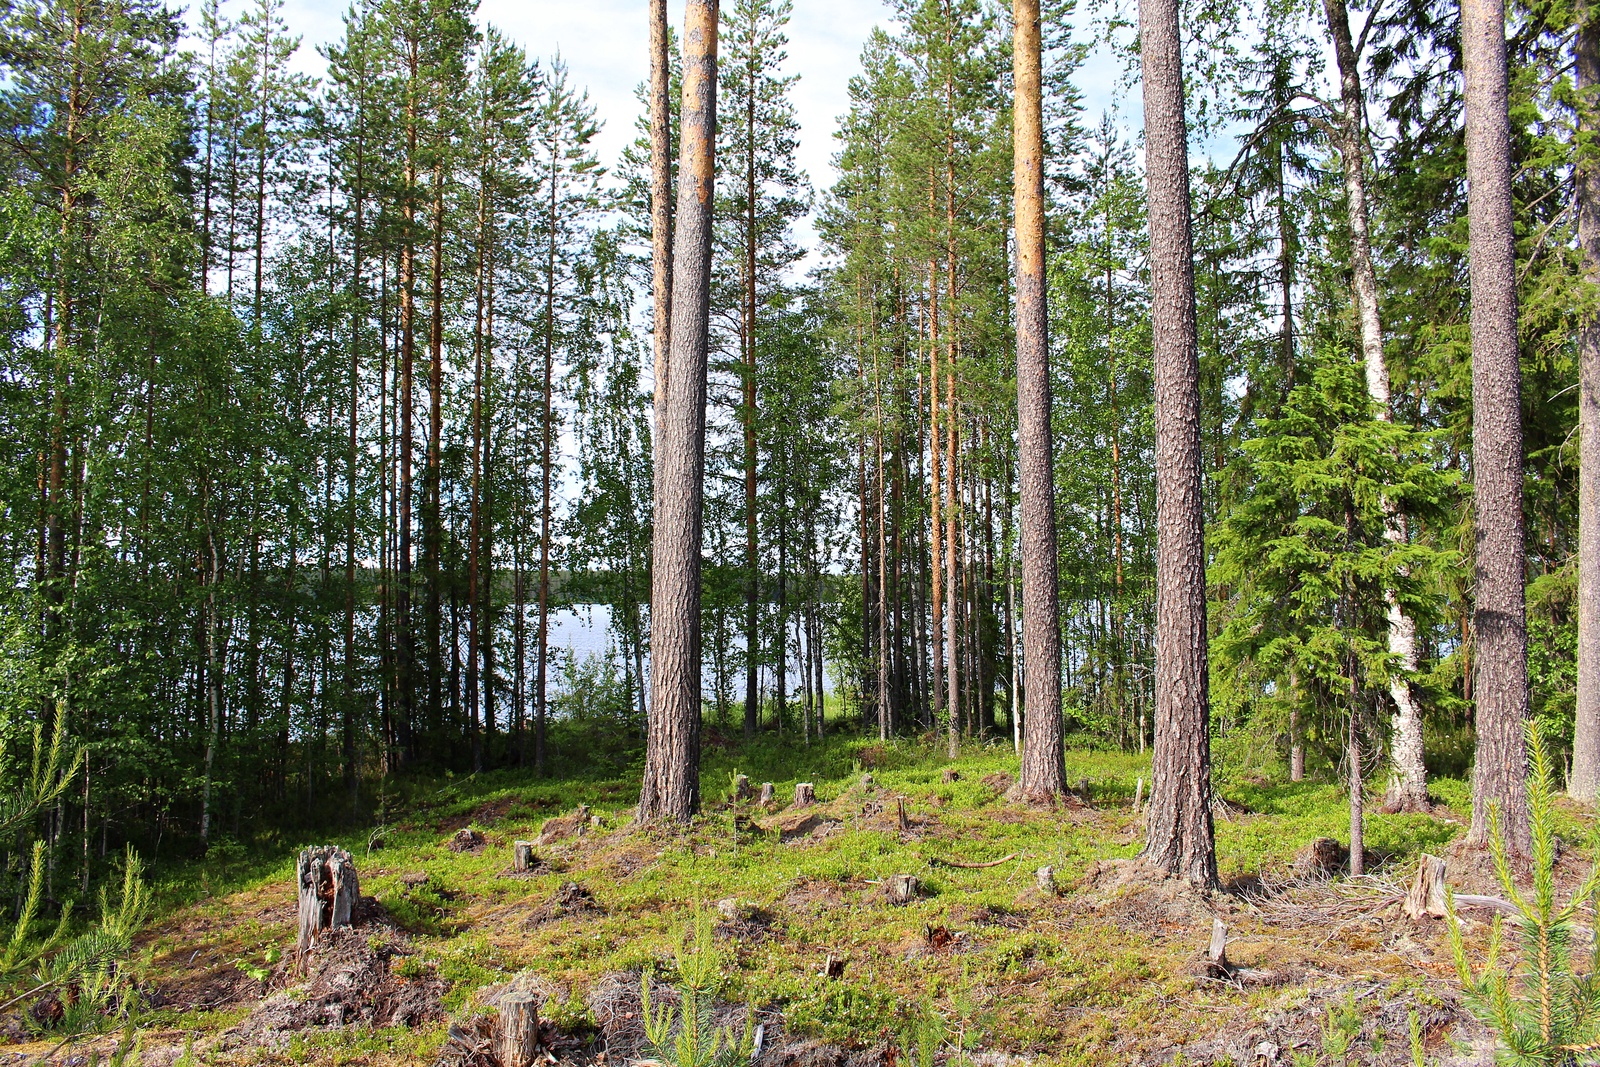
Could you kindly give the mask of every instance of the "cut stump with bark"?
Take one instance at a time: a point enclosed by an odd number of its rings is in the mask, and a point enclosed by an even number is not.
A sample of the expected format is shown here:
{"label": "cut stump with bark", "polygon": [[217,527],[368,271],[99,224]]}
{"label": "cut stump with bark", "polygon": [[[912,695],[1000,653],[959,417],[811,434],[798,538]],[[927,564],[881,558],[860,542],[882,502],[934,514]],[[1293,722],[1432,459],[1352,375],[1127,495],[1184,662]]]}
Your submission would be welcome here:
{"label": "cut stump with bark", "polygon": [[805,807],[815,802],[814,783],[796,783],[794,798],[794,807]]}
{"label": "cut stump with bark", "polygon": [[529,1067],[536,1062],[538,1053],[539,1013],[542,997],[530,975],[525,971],[517,976],[497,999],[499,1012],[494,1041],[496,1057],[501,1067]]}
{"label": "cut stump with bark", "polygon": [[905,805],[905,797],[897,797],[897,821],[898,829],[902,832],[908,832],[911,828]]}
{"label": "cut stump with bark", "polygon": [[762,785],[759,797],[759,803],[764,805],[772,803],[775,798],[775,787],[773,783],[765,781]]}
{"label": "cut stump with bark", "polygon": [[529,872],[538,862],[534,850],[535,846],[533,841],[520,840],[513,843],[514,858],[514,870],[518,872]]}
{"label": "cut stump with bark", "polygon": [[920,882],[916,877],[908,874],[898,874],[890,877],[885,884],[890,903],[896,905],[906,905],[915,900],[920,894]]}
{"label": "cut stump with bark", "polygon": [[744,801],[748,800],[753,796],[752,791],[748,777],[743,774],[736,775],[734,790],[734,799],[737,801]]}
{"label": "cut stump with bark", "polygon": [[946,768],[942,774],[942,781],[945,783],[953,783],[960,780],[960,772],[952,768]]}
{"label": "cut stump with bark", "polygon": [[352,911],[359,898],[359,881],[352,859],[348,852],[334,846],[318,846],[302,850],[297,863],[298,905],[298,948],[302,956],[318,935],[324,931],[351,925]]}
{"label": "cut stump with bark", "polygon": [[1424,916],[1443,917],[1447,914],[1445,895],[1446,864],[1444,860],[1424,853],[1420,858],[1418,869],[1406,896],[1403,906],[1404,913],[1414,920]]}
{"label": "cut stump with bark", "polygon": [[1053,867],[1046,865],[1036,869],[1036,883],[1038,891],[1043,895],[1053,897],[1057,895],[1057,887],[1055,881],[1055,873]]}

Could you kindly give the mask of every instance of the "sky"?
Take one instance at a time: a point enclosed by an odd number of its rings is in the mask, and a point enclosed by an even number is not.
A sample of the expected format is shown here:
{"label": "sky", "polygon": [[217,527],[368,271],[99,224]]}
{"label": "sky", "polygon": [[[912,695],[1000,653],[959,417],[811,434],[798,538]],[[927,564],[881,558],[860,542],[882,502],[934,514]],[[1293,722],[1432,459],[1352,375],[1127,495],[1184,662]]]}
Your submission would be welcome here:
{"label": "sky", "polygon": [[[542,61],[560,53],[576,85],[586,88],[601,126],[595,147],[604,165],[614,166],[626,144],[635,137],[634,123],[641,109],[634,91],[648,78],[648,0],[480,0],[479,23],[492,23]],[[836,120],[848,110],[848,82],[858,72],[861,51],[874,26],[889,26],[890,10],[882,0],[794,0],[787,71],[800,76],[791,93],[802,131],[797,159],[819,194],[833,185]],[[348,0],[285,0],[282,14],[291,32],[303,38],[294,63],[299,71],[320,77],[326,69],[318,47],[339,40]],[[1086,103],[1085,124],[1097,126],[1101,109],[1111,105],[1121,67],[1100,48],[1074,77]],[[812,254],[798,267],[802,274],[815,261],[815,242],[808,222],[795,236]],[[255,0],[223,0],[223,14],[235,18]],[[669,19],[681,29],[684,0],[669,0]],[[197,0],[188,9],[191,22],[198,16]]]}
{"label": "sky", "polygon": [[[648,77],[648,8],[646,0],[481,0],[480,21],[495,24],[534,57],[545,59],[559,53],[568,66],[575,84],[586,88],[603,124],[596,146],[602,161],[611,166],[634,135],[633,123],[640,110],[634,91]],[[819,190],[831,185],[836,119],[848,109],[847,82],[859,69],[859,54],[874,26],[888,24],[889,8],[879,0],[796,0],[790,26],[789,71],[801,76],[791,93],[803,131],[798,160]],[[339,0],[286,0],[283,16],[291,31],[304,39],[295,65],[304,72],[320,76],[326,68],[315,47],[340,38],[345,4]],[[669,0],[669,19],[681,29],[684,5],[682,0]],[[224,11],[237,18],[248,0],[224,0]]]}

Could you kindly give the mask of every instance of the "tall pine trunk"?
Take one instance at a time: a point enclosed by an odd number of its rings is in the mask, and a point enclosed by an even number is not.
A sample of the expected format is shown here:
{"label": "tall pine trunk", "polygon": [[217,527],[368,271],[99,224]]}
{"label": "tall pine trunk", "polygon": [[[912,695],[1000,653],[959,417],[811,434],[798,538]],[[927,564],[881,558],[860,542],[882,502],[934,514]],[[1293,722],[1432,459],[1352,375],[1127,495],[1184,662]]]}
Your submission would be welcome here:
{"label": "tall pine trunk", "polygon": [[1461,9],[1468,189],[1473,400],[1473,466],[1476,539],[1474,624],[1476,644],[1476,746],[1471,843],[1485,845],[1495,816],[1509,852],[1519,857],[1529,854],[1525,734],[1529,705],[1525,618],[1522,435],[1504,0],[1462,0]]}
{"label": "tall pine trunk", "polygon": [[1060,681],[1061,649],[1054,491],[1045,253],[1040,17],[1039,0],[1014,0],[1014,207],[1016,219],[1016,331],[1023,637],[1027,707],[1040,711],[1028,717],[1017,791],[1027,799],[1048,800],[1065,792]]}
{"label": "tall pine trunk", "polygon": [[443,418],[442,408],[443,376],[443,317],[444,168],[442,160],[436,164],[433,180],[432,227],[430,274],[429,370],[429,392],[430,400],[423,515],[426,595],[425,639],[427,648],[428,686],[428,722],[430,729],[438,730],[443,723],[442,602],[441,558],[443,553],[442,490],[441,458]]}
{"label": "tall pine trunk", "polygon": [[1177,0],[1142,0],[1139,5],[1149,207],[1157,499],[1155,722],[1151,801],[1144,858],[1153,865],[1204,887],[1217,884],[1210,769],[1199,368],[1196,336],[1193,252],[1178,8]]}
{"label": "tall pine trunk", "polygon": [[535,770],[540,776],[547,772],[547,708],[548,630],[550,603],[551,530],[552,516],[552,477],[554,452],[553,419],[555,316],[555,277],[557,257],[559,188],[558,154],[552,150],[547,224],[548,242],[546,251],[542,391],[540,542],[538,605],[538,629],[535,678]]}
{"label": "tall pine trunk", "polygon": [[671,343],[665,416],[659,430],[660,458],[652,583],[652,707],[639,812],[640,820],[688,820],[699,808],[700,656],[700,576],[711,237],[715,174],[718,0],[689,0],[685,21],[681,151],[673,260]]}
{"label": "tall pine trunk", "polygon": [[757,515],[757,477],[758,447],[756,423],[757,384],[756,379],[756,279],[757,247],[755,135],[756,55],[753,50],[746,65],[745,174],[746,213],[744,220],[743,303],[740,340],[742,348],[742,404],[744,480],[744,512],[746,540],[746,691],[744,711],[744,732],[747,739],[753,737],[759,724],[759,694],[757,682],[760,578]]}
{"label": "tall pine trunk", "polygon": [[[1578,668],[1574,740],[1569,790],[1574,797],[1592,804],[1600,793],[1600,316],[1591,310],[1581,324],[1579,335],[1579,425]],[[1576,181],[1579,237],[1585,273],[1591,285],[1600,284],[1600,163],[1591,144],[1581,149]],[[1575,74],[1580,97],[1579,130],[1593,138],[1600,125],[1600,18],[1585,6],[1575,42]]]}
{"label": "tall pine trunk", "polygon": [[399,401],[396,417],[399,423],[399,468],[396,489],[398,499],[397,534],[397,561],[395,623],[397,642],[396,694],[407,759],[415,755],[414,676],[414,645],[411,621],[412,577],[412,467],[414,412],[415,307],[415,209],[417,126],[418,122],[416,90],[420,45],[414,38],[408,44],[408,84],[407,89],[403,201],[403,227],[399,284],[401,337]]}

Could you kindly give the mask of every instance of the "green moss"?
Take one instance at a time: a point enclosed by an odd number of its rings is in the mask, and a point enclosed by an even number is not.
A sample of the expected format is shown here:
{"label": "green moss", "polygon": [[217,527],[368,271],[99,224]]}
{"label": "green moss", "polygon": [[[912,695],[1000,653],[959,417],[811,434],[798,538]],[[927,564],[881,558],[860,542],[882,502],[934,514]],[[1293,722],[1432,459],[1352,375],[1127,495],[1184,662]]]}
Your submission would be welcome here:
{"label": "green moss", "polygon": [[[567,994],[545,1012],[566,1030],[591,1026],[584,998],[606,974],[649,970],[671,982],[676,951],[696,909],[730,896],[759,907],[755,927],[724,939],[720,997],[780,1009],[793,1033],[846,1043],[873,1041],[931,1010],[972,1046],[1027,1053],[1055,1065],[1110,1062],[1107,1050],[1191,1041],[1238,1013],[1265,1011],[1276,993],[1197,987],[1184,968],[1198,946],[1159,926],[1072,908],[1077,884],[1097,861],[1135,855],[1143,841],[1131,804],[1139,779],[1149,782],[1149,758],[1117,752],[1072,750],[1065,761],[1069,783],[1086,779],[1091,809],[1027,810],[1005,803],[1001,776],[1017,773],[1009,743],[975,747],[952,763],[936,746],[838,737],[807,747],[794,738],[765,737],[744,748],[709,748],[702,769],[707,813],[687,828],[641,831],[628,826],[636,785],[610,775],[534,780],[510,771],[408,787],[380,850],[367,854],[365,832],[339,842],[354,851],[364,886],[410,934],[418,953],[395,963],[403,977],[435,974],[446,986],[446,1011],[465,1011],[478,990],[526,967],[564,986]],[[1284,782],[1253,775],[1218,780],[1232,816],[1216,823],[1221,867],[1228,878],[1286,866],[1307,840],[1348,835],[1347,799],[1337,784]],[[798,781],[811,781],[832,827],[791,842],[737,819],[725,805],[736,773],[774,783],[783,799]],[[205,923],[205,937],[255,955],[292,932],[217,896],[180,907],[168,896],[172,922]],[[587,803],[603,820],[578,846],[548,849],[547,861],[562,869],[527,878],[504,878],[511,842],[579,803]],[[1438,853],[1461,827],[1429,816],[1373,814],[1366,821],[1368,847],[1400,870],[1421,850]],[[283,855],[239,861],[234,893],[282,903],[293,869]],[[372,1063],[400,1062],[443,1034],[442,1025],[413,1035],[373,1032],[359,1037]],[[918,876],[925,894],[906,908],[889,905],[880,882],[897,872]],[[594,908],[558,913],[547,906],[566,880],[593,894]],[[450,832],[470,822],[489,838],[480,855],[445,849]],[[1033,870],[1053,865],[1067,899],[1042,904],[1033,888]],[[1342,941],[1318,948],[1318,966],[1335,972],[1349,960]],[[903,796],[917,830],[902,836],[893,825],[894,798]],[[1465,797],[1465,783],[1441,779],[1434,792],[1453,807]],[[212,1033],[237,1019],[186,1017],[183,1023]],[[332,1050],[314,1042],[303,1046],[306,1062],[334,1062]],[[958,939],[943,949],[929,949],[929,928],[944,928]],[[842,978],[820,974],[829,955],[848,961]],[[942,859],[984,864],[1005,857],[1004,864],[978,869],[940,865]],[[403,874],[427,871],[427,884],[408,889]],[[187,932],[159,943],[188,946],[199,942]],[[859,780],[869,770],[876,786],[869,794]]]}

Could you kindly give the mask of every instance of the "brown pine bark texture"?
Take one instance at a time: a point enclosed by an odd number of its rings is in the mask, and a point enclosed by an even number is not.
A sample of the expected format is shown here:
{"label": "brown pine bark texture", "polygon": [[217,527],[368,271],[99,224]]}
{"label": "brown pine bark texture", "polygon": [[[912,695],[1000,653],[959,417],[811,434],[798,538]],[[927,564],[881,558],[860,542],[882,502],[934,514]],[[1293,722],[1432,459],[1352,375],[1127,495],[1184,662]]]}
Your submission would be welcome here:
{"label": "brown pine bark texture", "polygon": [[1157,538],[1155,686],[1156,706],[1151,795],[1144,860],[1203,887],[1217,884],[1210,771],[1198,353],[1196,337],[1190,201],[1177,0],[1142,0],[1139,5],[1152,274],[1152,308],[1157,500]]}
{"label": "brown pine bark texture", "polygon": [[684,73],[678,199],[673,247],[673,299],[668,384],[664,416],[658,430],[659,464],[652,581],[652,694],[639,818],[686,820],[697,811],[699,802],[698,760],[701,701],[700,578],[710,265],[715,168],[718,3],[714,0],[690,0],[687,6],[684,41]]}
{"label": "brown pine bark texture", "polygon": [[1477,648],[1476,707],[1477,740],[1470,841],[1481,845],[1489,840],[1491,819],[1496,819],[1510,853],[1521,856],[1529,853],[1525,735],[1529,698],[1526,658],[1521,397],[1511,183],[1504,0],[1463,0],[1461,7],[1468,187],[1473,403],[1473,468],[1476,547],[1474,623]]}
{"label": "brown pine bark texture", "polygon": [[1065,793],[1061,707],[1061,648],[1058,596],[1058,569],[1054,500],[1045,262],[1040,16],[1038,0],[1014,0],[1014,198],[1016,221],[1018,438],[1021,522],[1020,531],[1023,612],[1024,702],[1029,712],[1025,721],[1018,791],[1031,800],[1049,799]]}

